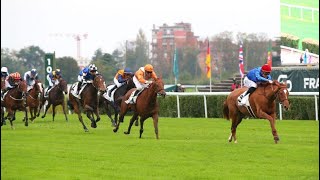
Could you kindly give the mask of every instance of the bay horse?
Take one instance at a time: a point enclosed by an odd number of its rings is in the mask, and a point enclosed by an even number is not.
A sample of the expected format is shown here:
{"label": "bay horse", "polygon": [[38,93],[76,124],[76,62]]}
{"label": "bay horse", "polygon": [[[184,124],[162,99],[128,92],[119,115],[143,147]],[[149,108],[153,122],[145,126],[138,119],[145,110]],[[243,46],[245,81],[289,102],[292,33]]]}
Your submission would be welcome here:
{"label": "bay horse", "polygon": [[[4,106],[1,98],[1,126],[7,124],[5,123],[4,114]],[[1,97],[2,99],[4,88],[5,90],[5,77],[1,77]]]}
{"label": "bay horse", "polygon": [[12,130],[13,128],[14,130],[13,123],[14,119],[15,121],[15,114],[16,110],[24,111],[25,113],[24,122],[25,120],[25,126],[28,126],[28,116],[26,104],[27,90],[27,86],[26,81],[20,80],[22,81],[19,81],[16,87],[9,90],[7,92],[4,98],[3,103],[1,100],[1,106],[6,108],[6,109],[8,113],[7,117],[10,122]]}
{"label": "bay horse", "polygon": [[[71,92],[76,88],[77,88],[76,83],[70,87],[69,92],[69,104],[74,111],[74,112],[78,114],[78,118],[82,125],[85,132],[89,131],[83,121],[83,119],[81,115],[81,106],[84,112],[86,112],[86,116],[91,120],[91,125],[92,129],[97,127],[96,123],[100,120],[98,104],[99,105],[100,92],[105,92],[106,90],[106,86],[104,78],[100,75],[95,75],[94,79],[92,83],[87,83],[82,92],[80,95],[81,99],[79,99],[72,94]],[[93,116],[93,112],[97,117],[96,121]]]}
{"label": "bay horse", "polygon": [[52,121],[54,121],[55,113],[55,107],[59,105],[61,105],[63,109],[63,112],[65,116],[66,121],[68,121],[68,118],[66,113],[65,100],[65,94],[69,93],[68,92],[67,87],[67,83],[63,78],[59,78],[58,81],[59,83],[51,89],[49,93],[47,98],[44,97],[44,95],[43,93],[42,100],[42,105],[45,109],[45,113],[42,116],[43,119],[46,115],[47,111],[50,107],[52,104],[52,114],[53,118]]}
{"label": "bay horse", "polygon": [[159,139],[158,128],[158,121],[159,105],[157,100],[157,96],[158,94],[164,97],[165,97],[166,93],[164,89],[164,84],[162,78],[158,78],[140,93],[140,94],[137,98],[135,104],[128,104],[124,101],[126,100],[130,97],[131,93],[136,90],[136,88],[130,89],[123,97],[120,110],[119,119],[116,126],[112,131],[117,132],[119,128],[120,124],[120,122],[123,122],[124,117],[128,110],[131,109],[134,113],[130,120],[130,123],[128,129],[125,133],[126,134],[130,134],[131,128],[133,124],[134,121],[138,119],[138,116],[140,116],[140,134],[139,138],[141,138],[142,137],[144,121],[148,118],[151,117],[153,118],[153,123],[156,136],[156,139]]}
{"label": "bay horse", "polygon": [[38,80],[36,80],[34,86],[33,84],[33,88],[29,90],[27,98],[27,106],[29,107],[30,115],[32,117],[28,118],[33,122],[33,121],[36,117],[38,112],[38,109],[40,109],[40,104],[41,96],[43,92],[42,83]]}
{"label": "bay horse", "polygon": [[[133,81],[133,75],[126,80],[125,84],[118,88],[114,91],[113,100],[111,100],[104,98],[103,101],[105,106],[106,112],[111,121],[112,125],[115,126],[118,118],[118,115],[120,111],[120,107],[122,99],[122,95],[123,97],[130,89],[135,88],[135,85]],[[115,115],[113,120],[111,112],[109,108],[109,107],[113,108]]]}
{"label": "bay horse", "polygon": [[[270,123],[271,128],[275,143],[278,143],[279,139],[275,126],[276,112],[276,101],[280,102],[285,110],[289,110],[290,104],[288,98],[289,94],[286,83],[281,83],[277,81],[273,81],[273,83],[264,83],[260,84],[254,92],[249,96],[249,100],[250,104],[253,114],[257,118],[263,119],[267,119]],[[237,127],[241,122],[244,117],[251,116],[248,109],[244,106],[238,106],[237,101],[238,103],[237,97],[247,90],[246,86],[245,88],[236,89],[229,94],[223,105],[223,115],[228,121],[231,117],[232,122],[231,127],[231,133],[228,140],[231,143],[233,139],[235,144],[237,143],[236,132]]]}

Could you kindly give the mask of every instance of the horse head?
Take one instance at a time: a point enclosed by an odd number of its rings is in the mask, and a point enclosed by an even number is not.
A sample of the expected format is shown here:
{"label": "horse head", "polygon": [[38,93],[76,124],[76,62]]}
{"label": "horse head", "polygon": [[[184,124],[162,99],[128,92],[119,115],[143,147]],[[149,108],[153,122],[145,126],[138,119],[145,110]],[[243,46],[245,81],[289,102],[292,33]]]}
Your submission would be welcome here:
{"label": "horse head", "polygon": [[135,88],[135,85],[133,81],[133,77],[130,76],[127,80],[126,83],[127,87],[126,88],[127,91],[133,88]]}
{"label": "horse head", "polygon": [[95,88],[99,91],[105,92],[106,90],[106,86],[104,78],[100,75],[96,75],[93,81],[93,83],[92,83]]}
{"label": "horse head", "polygon": [[154,83],[151,84],[154,84],[155,88],[155,92],[160,95],[164,97],[166,96],[166,93],[164,89],[164,84],[162,78],[159,78],[155,79]]}
{"label": "horse head", "polygon": [[288,99],[289,93],[289,91],[288,91],[286,82],[282,83],[278,82],[279,81],[275,81],[274,80],[273,85],[276,85],[278,88],[275,93],[276,98],[280,103],[281,104],[282,104],[285,110],[288,110],[290,107],[290,103]]}
{"label": "horse head", "polygon": [[60,78],[59,77],[59,82],[58,87],[60,90],[66,94],[67,94],[68,90],[67,87],[67,83],[64,79]]}

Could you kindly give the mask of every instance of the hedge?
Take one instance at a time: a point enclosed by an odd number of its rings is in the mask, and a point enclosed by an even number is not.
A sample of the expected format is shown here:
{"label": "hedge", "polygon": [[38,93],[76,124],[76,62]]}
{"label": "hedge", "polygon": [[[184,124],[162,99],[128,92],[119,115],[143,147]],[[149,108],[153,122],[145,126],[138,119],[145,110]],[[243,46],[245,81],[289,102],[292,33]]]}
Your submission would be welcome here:
{"label": "hedge", "polygon": [[[313,96],[289,96],[289,100],[291,104],[290,111],[282,111],[282,119],[299,120],[315,120],[315,105]],[[203,96],[179,96],[180,108],[180,117],[205,117],[204,110],[204,100]],[[206,96],[207,104],[207,112],[208,118],[223,118],[223,103],[227,96]],[[164,98],[160,97],[158,99],[160,105],[160,109],[159,116],[164,117],[178,117],[177,110],[177,100],[176,96],[168,96]],[[277,113],[277,119],[279,119],[279,105],[278,102],[276,107]],[[319,106],[319,96],[317,101]]]}

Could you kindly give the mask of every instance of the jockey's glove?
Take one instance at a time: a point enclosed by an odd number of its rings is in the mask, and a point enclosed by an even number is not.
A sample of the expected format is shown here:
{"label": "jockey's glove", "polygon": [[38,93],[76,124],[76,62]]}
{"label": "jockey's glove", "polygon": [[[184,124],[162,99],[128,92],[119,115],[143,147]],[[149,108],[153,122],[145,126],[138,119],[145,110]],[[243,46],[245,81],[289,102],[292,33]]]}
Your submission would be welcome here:
{"label": "jockey's glove", "polygon": [[271,80],[267,81],[270,83],[273,83],[273,81]]}
{"label": "jockey's glove", "polygon": [[145,83],[147,84],[151,84],[153,82],[151,81],[146,81]]}

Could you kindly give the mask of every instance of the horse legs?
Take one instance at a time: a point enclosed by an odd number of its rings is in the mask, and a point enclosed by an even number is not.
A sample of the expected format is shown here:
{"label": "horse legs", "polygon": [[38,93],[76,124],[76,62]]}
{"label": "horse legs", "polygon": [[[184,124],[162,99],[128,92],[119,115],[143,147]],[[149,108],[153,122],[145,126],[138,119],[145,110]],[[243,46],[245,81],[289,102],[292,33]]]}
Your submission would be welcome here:
{"label": "horse legs", "polygon": [[139,138],[143,137],[142,136],[143,131],[144,131],[143,127],[144,125],[144,121],[147,119],[144,117],[140,117],[140,129],[139,134],[140,132]]}
{"label": "horse legs", "polygon": [[68,118],[67,117],[65,105],[64,100],[62,104],[63,112],[65,116],[66,121],[68,122]]}
{"label": "horse legs", "polygon": [[[153,120],[153,123],[156,136],[156,139],[159,139],[158,128],[158,114],[157,113],[152,116]],[[141,138],[141,134],[142,134],[141,132],[140,136]]]}
{"label": "horse legs", "polygon": [[81,115],[81,112],[79,108],[79,104],[76,102],[77,103],[72,103],[74,108],[74,112],[78,115],[78,118],[83,127],[83,128],[85,132],[89,132],[89,131],[85,125],[83,121],[83,119]]}
{"label": "horse legs", "polygon": [[234,141],[234,143],[237,143],[236,133],[236,129],[237,127],[241,122],[243,117],[239,115],[234,114],[229,112],[229,114],[230,114],[232,118],[231,133],[228,140],[230,142],[232,142],[232,138]]}
{"label": "horse legs", "polygon": [[53,118],[52,121],[54,122],[55,113],[55,109],[56,105],[52,105],[52,114]]}
{"label": "horse legs", "polygon": [[127,112],[129,109],[128,110],[128,105],[123,103],[121,105],[121,109],[119,114],[119,118],[117,122],[116,121],[116,126],[113,130],[113,132],[117,132],[118,128],[119,130],[120,122],[123,122],[124,117]]}
{"label": "horse legs", "polygon": [[93,116],[93,112],[89,110],[87,110],[86,113],[87,117],[91,120],[91,126],[92,128],[96,128],[97,127],[96,122]]}
{"label": "horse legs", "polygon": [[133,124],[133,122],[137,119],[138,115],[138,113],[134,113],[134,114],[130,120],[129,127],[128,125],[128,129],[125,133],[124,131],[124,134],[130,134],[131,128]]}
{"label": "horse legs", "polygon": [[46,115],[48,109],[50,108],[51,104],[48,99],[48,105],[44,105],[43,107],[45,108],[45,112],[43,116],[42,114],[42,118],[44,118]]}
{"label": "horse legs", "polygon": [[100,116],[98,110],[98,108],[96,108],[95,110],[94,108],[94,113],[97,117],[95,121],[97,123],[99,120],[100,122]]}
{"label": "horse legs", "polygon": [[114,124],[115,120],[112,118],[111,111],[110,111],[108,103],[105,103],[105,108],[107,115],[110,119],[112,124]]}
{"label": "horse legs", "polygon": [[276,119],[275,121],[276,116],[275,113],[271,115],[272,117],[271,121],[270,119],[269,121],[271,126],[272,132],[274,139],[275,143],[277,144],[279,140],[280,140],[278,135],[277,132],[277,131],[275,127]]}

